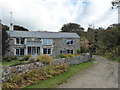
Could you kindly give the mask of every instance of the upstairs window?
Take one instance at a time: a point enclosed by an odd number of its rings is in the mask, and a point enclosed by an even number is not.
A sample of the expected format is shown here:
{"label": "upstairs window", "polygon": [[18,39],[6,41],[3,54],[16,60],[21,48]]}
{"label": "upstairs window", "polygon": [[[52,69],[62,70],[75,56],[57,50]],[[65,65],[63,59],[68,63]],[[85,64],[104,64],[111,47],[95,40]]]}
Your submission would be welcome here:
{"label": "upstairs window", "polygon": [[14,44],[25,44],[25,38],[16,38],[16,43]]}
{"label": "upstairs window", "polygon": [[42,42],[43,45],[52,45],[52,39],[43,39]]}
{"label": "upstairs window", "polygon": [[73,40],[66,40],[68,45],[73,45]]}

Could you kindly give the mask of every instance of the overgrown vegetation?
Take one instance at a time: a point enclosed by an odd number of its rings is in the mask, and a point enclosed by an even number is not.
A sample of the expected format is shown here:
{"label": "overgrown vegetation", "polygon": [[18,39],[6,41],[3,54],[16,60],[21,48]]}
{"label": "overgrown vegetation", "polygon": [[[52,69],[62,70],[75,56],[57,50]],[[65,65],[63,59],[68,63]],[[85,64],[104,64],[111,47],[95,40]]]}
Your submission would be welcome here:
{"label": "overgrown vegetation", "polygon": [[44,54],[42,55],[40,55],[36,57],[36,61],[39,62],[48,63],[49,64],[52,60],[53,62],[53,58],[51,56]]}
{"label": "overgrown vegetation", "polygon": [[61,64],[57,66],[52,64],[43,68],[34,68],[34,69],[30,71],[25,74],[20,73],[16,75],[12,76],[11,77],[8,81],[9,82],[3,83],[2,88],[6,90],[7,87],[7,89],[18,88],[22,88],[26,86],[34,84],[46,79],[51,78],[51,77],[60,75],[60,74],[65,72],[68,71],[68,66],[67,66],[65,63]]}
{"label": "overgrown vegetation", "polygon": [[62,58],[71,58],[77,56],[81,56],[78,54],[60,54],[56,56],[57,59]]}
{"label": "overgrown vegetation", "polygon": [[2,58],[2,61],[5,62],[11,62],[9,61],[17,60],[19,58],[16,56],[6,56]]}
{"label": "overgrown vegetation", "polygon": [[120,56],[116,56],[109,54],[104,54],[106,55],[102,55],[112,61],[119,62],[120,62]]}
{"label": "overgrown vegetation", "polygon": [[32,56],[31,55],[27,55],[23,57],[25,61],[26,60],[27,61],[28,60],[30,60],[28,59]]}
{"label": "overgrown vegetation", "polygon": [[81,64],[75,65],[70,66],[68,71],[62,74],[61,74],[58,76],[53,77],[46,80],[44,80],[40,82],[37,84],[32,85],[25,88],[55,88],[59,85],[67,81],[68,78],[69,80],[69,78],[77,73],[89,68],[94,64],[91,62],[86,62]]}

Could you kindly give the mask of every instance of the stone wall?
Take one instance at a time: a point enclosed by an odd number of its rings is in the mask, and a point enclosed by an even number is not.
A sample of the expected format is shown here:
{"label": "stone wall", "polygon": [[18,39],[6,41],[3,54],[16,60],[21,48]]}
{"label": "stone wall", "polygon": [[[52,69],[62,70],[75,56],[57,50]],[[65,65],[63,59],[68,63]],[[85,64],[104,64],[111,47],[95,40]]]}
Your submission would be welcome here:
{"label": "stone wall", "polygon": [[[33,68],[44,67],[45,65],[43,63],[39,62],[35,62],[33,63],[20,65],[14,66],[2,66],[2,71],[3,69],[2,76],[2,81],[5,82],[9,79],[10,76],[16,74],[21,73],[25,73],[33,69]],[[89,54],[85,54],[84,56],[78,56],[71,58],[69,58],[57,59],[52,62],[56,65],[59,65],[61,63],[65,63],[69,65],[78,64],[82,63],[83,62],[89,61],[90,59],[90,58]]]}
{"label": "stone wall", "polygon": [[[53,39],[53,51],[52,56],[56,56],[62,53],[59,52],[62,51],[67,51],[68,49],[73,50],[74,50],[75,53],[75,50],[80,49],[80,42],[79,38],[59,38],[57,39]],[[67,40],[69,39],[73,40],[73,45],[68,45],[66,41]],[[64,52],[64,54],[65,54],[65,53]]]}
{"label": "stone wall", "polygon": [[[67,49],[69,49],[74,50],[75,53],[75,50],[79,49],[80,49],[80,42],[79,38],[50,38],[53,39],[53,45],[48,46],[50,45],[45,46],[45,45],[40,46],[41,52],[42,55],[42,51],[43,47],[46,48],[52,48],[52,56],[56,56],[60,54],[60,51],[67,51]],[[8,39],[10,45],[8,49],[7,49],[5,54],[6,56],[10,55],[8,56],[13,56],[14,54],[14,49],[17,48],[21,48],[19,47],[24,48],[25,48],[26,51],[26,44],[22,45],[15,45],[15,39],[17,38],[11,38],[13,37],[9,38]],[[24,38],[28,40],[26,41],[32,41],[32,39],[34,39],[34,41],[39,41],[41,44],[40,40],[42,39],[39,38]],[[73,40],[74,44],[72,45],[67,45],[66,40],[69,39]]]}

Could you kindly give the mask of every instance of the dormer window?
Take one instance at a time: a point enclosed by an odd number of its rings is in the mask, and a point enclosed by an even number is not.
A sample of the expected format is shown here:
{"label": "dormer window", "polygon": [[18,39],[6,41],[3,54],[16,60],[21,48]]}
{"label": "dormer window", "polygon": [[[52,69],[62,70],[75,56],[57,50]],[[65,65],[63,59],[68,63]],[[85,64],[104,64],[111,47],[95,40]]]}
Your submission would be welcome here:
{"label": "dormer window", "polygon": [[16,41],[15,44],[25,44],[25,38],[16,38],[15,41]]}

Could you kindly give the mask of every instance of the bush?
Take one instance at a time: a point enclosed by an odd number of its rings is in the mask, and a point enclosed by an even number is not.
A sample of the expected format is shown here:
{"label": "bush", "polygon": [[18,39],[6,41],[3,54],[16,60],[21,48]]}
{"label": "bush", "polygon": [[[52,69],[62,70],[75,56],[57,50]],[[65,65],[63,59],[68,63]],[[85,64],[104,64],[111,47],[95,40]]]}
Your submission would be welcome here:
{"label": "bush", "polygon": [[68,71],[68,67],[69,68],[67,64],[63,63],[64,64],[56,65],[52,64],[48,66],[46,66],[43,68],[34,68],[26,73],[25,74],[21,73],[18,74],[11,77],[8,81],[9,82],[3,83],[2,88],[4,90],[4,89],[6,90],[6,88],[9,89],[13,90],[11,89],[14,88],[24,88],[26,86],[34,84],[40,82],[42,80],[46,80],[44,79],[50,78],[54,76],[60,75],[62,73]]}
{"label": "bush", "polygon": [[62,54],[60,54],[55,57],[57,58],[66,58],[68,57]]}
{"label": "bush", "polygon": [[76,51],[75,49],[75,54],[78,54],[78,56],[81,52],[78,48]]}
{"label": "bush", "polygon": [[76,55],[70,54],[65,54],[66,57],[71,58],[75,56]]}
{"label": "bush", "polygon": [[53,59],[51,56],[47,55],[43,54],[45,55],[40,55],[36,57],[36,61],[45,63],[49,63],[54,60]]}
{"label": "bush", "polygon": [[26,60],[27,61],[28,60],[30,60],[28,59],[32,56],[31,55],[27,55],[23,57],[25,61]]}
{"label": "bush", "polygon": [[19,58],[16,56],[6,56],[2,58],[3,62],[5,62],[3,61],[9,62],[13,60],[17,60]]}

